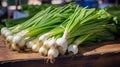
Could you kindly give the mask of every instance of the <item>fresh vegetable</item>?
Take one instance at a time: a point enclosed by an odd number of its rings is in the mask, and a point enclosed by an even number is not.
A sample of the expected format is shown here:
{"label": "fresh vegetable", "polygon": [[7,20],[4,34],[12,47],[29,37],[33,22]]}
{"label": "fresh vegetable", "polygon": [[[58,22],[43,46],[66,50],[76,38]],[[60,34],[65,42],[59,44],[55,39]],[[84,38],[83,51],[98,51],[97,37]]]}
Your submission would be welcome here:
{"label": "fresh vegetable", "polygon": [[[29,49],[33,52],[40,52],[38,53],[42,56],[48,57],[48,60],[52,61],[52,60],[60,55],[65,55],[66,53],[70,53],[77,54],[78,52],[78,46],[79,46],[84,43],[89,41],[100,40],[105,40],[114,39],[114,37],[112,33],[110,32],[116,32],[116,21],[117,21],[114,16],[110,14],[104,9],[102,9],[98,10],[94,8],[90,9],[76,6],[72,4],[69,4],[62,7],[58,7],[54,8],[53,7],[49,7],[45,10],[43,10],[39,12],[34,16],[26,21],[22,23],[9,28],[6,27],[1,29],[1,33],[6,39],[9,43],[11,49],[14,50],[24,50]],[[114,22],[110,23],[112,22],[108,22],[112,20]],[[105,37],[110,37],[108,38]],[[107,34],[109,35],[106,35]],[[104,38],[101,38],[102,37]]]}

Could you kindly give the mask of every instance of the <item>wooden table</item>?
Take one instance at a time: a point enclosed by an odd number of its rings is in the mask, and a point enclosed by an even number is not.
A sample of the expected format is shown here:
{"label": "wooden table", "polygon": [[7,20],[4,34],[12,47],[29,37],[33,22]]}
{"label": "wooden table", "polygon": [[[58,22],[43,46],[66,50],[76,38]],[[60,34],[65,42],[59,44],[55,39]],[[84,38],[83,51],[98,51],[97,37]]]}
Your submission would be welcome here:
{"label": "wooden table", "polygon": [[[1,38],[0,41],[0,67],[7,67],[5,66],[14,67],[41,67],[39,66],[43,67],[42,66],[48,67],[46,66],[53,67],[120,67],[120,56],[119,49],[120,51],[120,44],[118,43],[119,44],[114,44],[114,46],[108,45],[109,46],[100,47],[102,48],[94,49],[98,51],[98,53],[88,56],[84,56],[80,54],[79,54],[75,56],[61,56],[55,59],[55,63],[53,64],[44,62],[46,61],[42,59],[45,59],[45,57],[42,57],[38,54],[40,53],[20,53],[12,51],[9,50],[5,45],[1,37],[0,38]],[[106,50],[106,53],[101,55],[101,53],[100,53],[103,49],[104,53]],[[117,50],[116,54],[115,51],[113,54],[113,50],[114,51],[117,49]],[[115,46],[119,46],[119,47],[117,47]],[[109,49],[110,51],[110,52],[108,51]]]}

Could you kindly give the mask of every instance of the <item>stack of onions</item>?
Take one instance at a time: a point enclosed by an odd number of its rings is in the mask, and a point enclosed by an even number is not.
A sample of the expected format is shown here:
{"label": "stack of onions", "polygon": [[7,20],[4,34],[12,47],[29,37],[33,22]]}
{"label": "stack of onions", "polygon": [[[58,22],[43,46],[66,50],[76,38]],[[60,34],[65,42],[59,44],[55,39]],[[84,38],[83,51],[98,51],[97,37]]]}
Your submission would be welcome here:
{"label": "stack of onions", "polygon": [[[6,28],[2,28],[1,33],[6,39],[8,43],[9,42],[10,45],[9,45],[12,50],[18,50],[22,49],[27,45],[25,45],[27,41],[34,37],[40,36],[41,35],[56,27],[60,24],[63,23],[61,22],[68,18],[73,11],[74,10],[72,6],[71,8],[71,5],[67,5],[67,6],[55,8],[50,7],[45,10],[39,12],[33,17],[25,22],[21,24],[19,24],[15,26],[8,28],[4,27]],[[38,49],[37,51],[33,49],[32,47],[33,51],[38,52]]]}
{"label": "stack of onions", "polygon": [[[1,33],[6,39],[9,43],[11,49],[14,50],[29,49],[33,51],[34,52],[39,52],[40,54],[40,55],[48,57],[51,60],[59,56],[60,55],[65,55],[66,52],[76,54],[78,53],[78,46],[84,42],[92,38],[97,38],[92,34],[95,34],[106,31],[106,27],[107,29],[109,28],[110,30],[110,27],[114,26],[114,24],[107,22],[113,18],[113,17],[103,9],[99,10],[93,9],[95,8],[89,9],[80,7],[76,7],[72,5],[74,4],[69,4],[62,7],[54,8],[50,7],[45,10],[38,12],[35,16],[23,23],[9,28],[6,27],[1,29]],[[104,36],[104,35],[105,34],[101,35]]]}

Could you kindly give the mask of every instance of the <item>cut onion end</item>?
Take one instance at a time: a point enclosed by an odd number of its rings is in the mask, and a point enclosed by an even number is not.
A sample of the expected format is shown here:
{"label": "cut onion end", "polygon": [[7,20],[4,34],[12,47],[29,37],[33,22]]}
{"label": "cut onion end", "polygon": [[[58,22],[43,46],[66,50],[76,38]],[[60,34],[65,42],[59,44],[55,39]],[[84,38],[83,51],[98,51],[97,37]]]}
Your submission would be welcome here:
{"label": "cut onion end", "polygon": [[6,39],[7,41],[12,42],[13,36],[8,36]]}
{"label": "cut onion end", "polygon": [[50,62],[50,63],[54,63],[55,61],[55,59],[53,55],[49,55],[47,58],[47,63]]}
{"label": "cut onion end", "polygon": [[11,48],[11,50],[15,51],[19,51],[20,50],[16,43],[12,43]]}

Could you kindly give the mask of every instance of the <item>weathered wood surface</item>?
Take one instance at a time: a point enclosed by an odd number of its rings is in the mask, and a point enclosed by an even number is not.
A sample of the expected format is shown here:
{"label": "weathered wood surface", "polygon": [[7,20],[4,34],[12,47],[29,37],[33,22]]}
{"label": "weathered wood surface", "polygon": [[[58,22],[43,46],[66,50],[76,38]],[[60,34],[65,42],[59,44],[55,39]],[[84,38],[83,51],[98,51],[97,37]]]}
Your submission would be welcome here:
{"label": "weathered wood surface", "polygon": [[30,58],[34,59],[32,58],[36,59],[39,58],[43,59],[45,57],[41,57],[40,54],[36,53],[19,53],[16,51],[12,51],[7,47],[6,46],[2,38],[0,37],[1,38],[0,41],[0,61],[4,61],[13,60],[21,60],[32,59]]}
{"label": "weathered wood surface", "polygon": [[[53,64],[49,64],[44,62],[46,61],[42,59],[45,57],[42,57],[38,54],[40,53],[20,53],[12,51],[9,50],[8,47],[6,47],[1,37],[0,38],[1,38],[0,41],[0,67],[7,67],[5,66],[14,67],[41,67],[39,66],[43,67],[42,66],[48,67],[46,66],[53,67],[63,67],[61,66],[66,67],[120,67],[120,52],[119,54],[120,49],[120,45],[119,43],[115,44],[109,44],[105,46],[98,48],[94,50],[91,51],[94,52],[94,51],[97,52],[89,55],[91,56],[84,56],[80,54],[75,56],[65,56],[59,57],[55,59],[55,63]],[[86,51],[88,49],[87,47]],[[84,49],[83,52],[84,54]],[[106,54],[103,54],[104,53]],[[94,55],[95,54],[97,55]]]}
{"label": "weathered wood surface", "polygon": [[90,55],[103,54],[110,53],[114,52],[112,53],[116,52],[114,53],[120,52],[120,44],[113,44],[109,45],[106,45],[99,48],[94,49],[94,50],[83,53],[83,55],[88,55],[86,56]]}
{"label": "weathered wood surface", "polygon": [[24,60],[20,61],[12,62],[1,64],[0,67],[120,67],[120,53],[115,53],[113,54],[105,54],[101,56],[100,55],[88,56],[81,56],[69,57],[65,57],[57,58],[54,64],[47,63],[46,64],[44,60],[36,60],[32,59],[34,60],[30,60],[22,61]]}

